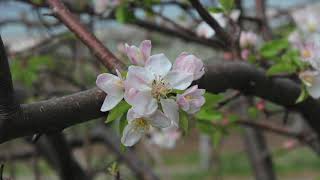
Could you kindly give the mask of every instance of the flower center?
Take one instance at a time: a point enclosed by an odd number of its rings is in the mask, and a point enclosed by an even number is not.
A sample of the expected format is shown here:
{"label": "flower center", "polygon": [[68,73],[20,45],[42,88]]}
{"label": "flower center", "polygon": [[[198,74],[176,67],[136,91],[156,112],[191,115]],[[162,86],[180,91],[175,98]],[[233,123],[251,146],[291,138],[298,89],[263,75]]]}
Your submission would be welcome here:
{"label": "flower center", "polygon": [[137,118],[134,122],[137,128],[138,126],[140,130],[140,128],[143,129],[145,131],[146,131],[150,128],[150,124],[149,123],[146,119],[140,118],[138,120]]}
{"label": "flower center", "polygon": [[305,84],[308,86],[312,86],[314,82],[315,79],[313,75],[309,74],[301,74],[300,77],[304,83]]}
{"label": "flower center", "polygon": [[117,86],[121,88],[124,88],[124,82],[121,80],[120,80],[115,83],[116,85]]}
{"label": "flower center", "polygon": [[308,26],[308,30],[311,32],[315,32],[316,30],[316,24],[314,23],[309,23]]}
{"label": "flower center", "polygon": [[152,83],[152,88],[151,93],[154,98],[158,100],[161,100],[159,99],[167,97],[167,94],[171,92],[171,90],[168,85],[168,83],[167,83],[161,78],[156,78]]}
{"label": "flower center", "polygon": [[191,100],[192,98],[192,96],[190,95],[188,95],[184,97],[188,100]]}
{"label": "flower center", "polygon": [[310,58],[312,54],[311,54],[310,50],[304,49],[303,49],[301,53],[303,58]]}

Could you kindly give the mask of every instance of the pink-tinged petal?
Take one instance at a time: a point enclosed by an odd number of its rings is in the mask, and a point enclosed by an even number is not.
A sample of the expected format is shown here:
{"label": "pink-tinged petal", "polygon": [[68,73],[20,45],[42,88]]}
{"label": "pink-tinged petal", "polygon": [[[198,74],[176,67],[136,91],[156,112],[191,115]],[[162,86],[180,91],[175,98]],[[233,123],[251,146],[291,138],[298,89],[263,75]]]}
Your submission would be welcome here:
{"label": "pink-tinged petal", "polygon": [[141,128],[137,126],[135,126],[135,123],[129,123],[124,129],[123,134],[121,140],[122,144],[129,147],[134,145],[141,139],[144,134],[144,130]]}
{"label": "pink-tinged petal", "polygon": [[156,112],[149,117],[147,118],[150,123],[153,127],[161,128],[165,128],[170,126],[171,125],[171,121],[164,113],[159,110],[156,111]]}
{"label": "pink-tinged petal", "polygon": [[143,117],[142,116],[138,114],[135,112],[134,112],[133,108],[130,108],[127,113],[127,119],[129,123],[136,119]]}
{"label": "pink-tinged petal", "polygon": [[202,61],[202,60],[191,54],[181,53],[179,56],[176,60],[173,66],[173,70],[175,71],[179,71],[191,73],[193,74],[193,80],[196,80],[201,78],[204,73],[204,65]]}
{"label": "pink-tinged petal", "polygon": [[134,112],[142,116],[146,116],[150,115],[154,113],[158,107],[157,100],[152,97],[150,92],[138,92],[135,96],[130,103],[133,107]]}
{"label": "pink-tinged petal", "polygon": [[139,92],[139,91],[133,88],[128,88],[130,87],[126,88],[126,90],[124,95],[124,99],[130,104],[132,104],[133,101],[135,97]]}
{"label": "pink-tinged petal", "polygon": [[172,99],[161,99],[160,101],[164,114],[171,120],[173,124],[177,127],[179,126],[179,113],[178,104]]}
{"label": "pink-tinged petal", "polygon": [[195,85],[191,87],[186,90],[182,95],[185,95],[183,96],[188,95],[194,93],[196,90],[197,92],[198,86],[199,85]]}
{"label": "pink-tinged petal", "polygon": [[150,57],[146,63],[145,68],[155,75],[155,76],[159,76],[164,77],[170,70],[172,65],[169,59],[163,54],[158,54],[150,56]]}
{"label": "pink-tinged petal", "polygon": [[144,58],[144,62],[146,62],[150,56],[151,55],[151,51],[152,45],[150,40],[145,40],[141,42],[140,47],[139,47],[142,54]]}
{"label": "pink-tinged petal", "polygon": [[148,91],[152,89],[150,88],[153,80],[154,80],[154,77],[149,71],[142,67],[136,66],[131,66],[128,68],[128,72],[125,84],[126,89],[128,88],[132,88],[136,89],[140,91]]}
{"label": "pink-tinged petal", "polygon": [[190,108],[188,112],[188,113],[193,114],[199,111],[202,106],[203,106],[205,102],[205,98],[202,96],[200,97],[196,98],[198,99],[193,99],[190,103]]}
{"label": "pink-tinged petal", "polygon": [[170,71],[164,79],[168,82],[171,88],[179,90],[183,90],[190,86],[193,80],[193,74],[185,72],[175,71]]}
{"label": "pink-tinged petal", "polygon": [[177,98],[177,102],[179,106],[180,106],[182,110],[187,111],[189,110],[190,106],[190,104],[183,95],[179,95],[178,93]]}
{"label": "pink-tinged petal", "polygon": [[108,95],[117,96],[121,95],[123,92],[122,80],[118,77],[112,74],[107,73],[103,73],[103,74],[98,75],[96,82],[96,85],[102,90],[108,94]]}
{"label": "pink-tinged petal", "polygon": [[107,95],[104,101],[100,110],[103,112],[109,111],[110,110],[116,106],[123,98],[123,94],[118,96]]}
{"label": "pink-tinged petal", "polygon": [[143,55],[139,48],[135,46],[130,46],[127,44],[125,44],[125,48],[127,55],[129,58],[132,64],[136,65],[143,66],[145,62]]}

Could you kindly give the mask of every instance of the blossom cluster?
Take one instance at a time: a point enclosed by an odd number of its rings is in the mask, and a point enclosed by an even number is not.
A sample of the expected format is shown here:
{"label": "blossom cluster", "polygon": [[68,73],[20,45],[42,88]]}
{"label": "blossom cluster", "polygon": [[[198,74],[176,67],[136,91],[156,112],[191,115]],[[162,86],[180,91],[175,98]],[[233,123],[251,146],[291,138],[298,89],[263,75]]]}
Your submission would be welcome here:
{"label": "blossom cluster", "polygon": [[319,16],[318,12],[314,11],[310,6],[305,9],[303,9],[292,14],[292,15],[297,25],[297,30],[293,32],[289,35],[288,39],[292,46],[298,50],[302,61],[310,65],[310,68],[299,73],[300,78],[304,84],[309,95],[315,98],[320,98],[320,38],[320,21],[318,17]]}
{"label": "blossom cluster", "polygon": [[170,132],[172,128],[178,128],[179,124],[179,111],[184,111],[190,114],[196,113],[205,102],[203,95],[205,93],[205,89],[199,89],[197,85],[190,87],[193,81],[201,78],[204,74],[204,66],[202,60],[191,54],[184,52],[177,57],[173,65],[167,57],[163,54],[159,54],[151,55],[151,41],[147,40],[141,42],[140,47],[125,45],[125,51],[132,64],[129,66],[125,79],[118,70],[116,75],[106,73],[100,74],[97,78],[96,83],[98,87],[108,94],[107,95],[101,109],[103,112],[112,110],[123,98],[131,107],[127,113],[127,117],[128,125],[124,128],[121,142],[126,146],[132,146],[138,142],[150,129],[155,128]]}

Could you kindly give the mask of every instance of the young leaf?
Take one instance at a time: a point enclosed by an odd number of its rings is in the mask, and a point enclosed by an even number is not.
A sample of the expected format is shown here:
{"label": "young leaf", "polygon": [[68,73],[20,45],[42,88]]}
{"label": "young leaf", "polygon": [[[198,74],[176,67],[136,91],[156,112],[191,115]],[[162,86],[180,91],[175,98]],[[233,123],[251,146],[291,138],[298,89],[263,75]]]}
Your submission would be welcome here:
{"label": "young leaf", "polygon": [[195,116],[197,119],[209,121],[218,121],[222,119],[223,118],[223,114],[221,112],[209,109],[201,109]]}
{"label": "young leaf", "polygon": [[269,75],[267,76],[280,74],[282,73],[289,74],[293,73],[297,71],[297,67],[293,64],[289,62],[283,62],[275,64],[274,65],[270,67],[267,71],[267,75]]}
{"label": "young leaf", "polygon": [[279,40],[275,40],[267,42],[261,47],[260,52],[263,57],[272,59],[273,58],[277,56],[281,50],[288,48],[289,44],[287,40],[285,39],[277,39]]}
{"label": "young leaf", "polygon": [[124,23],[132,21],[135,17],[134,14],[129,8],[127,4],[123,4],[119,6],[116,9],[115,16],[117,21],[121,23]]}
{"label": "young leaf", "polygon": [[229,11],[232,10],[233,6],[234,8],[234,0],[219,0],[219,1],[221,5],[225,11]]}
{"label": "young leaf", "polygon": [[301,92],[295,103],[297,104],[304,101],[304,100],[308,98],[309,95],[306,89],[305,85],[302,85]]}
{"label": "young leaf", "polygon": [[189,126],[188,115],[188,114],[183,111],[180,111],[179,114],[180,122],[179,120],[179,125],[182,129],[185,135],[188,133]]}
{"label": "young leaf", "polygon": [[105,123],[109,123],[113,121],[122,116],[129,110],[130,106],[126,101],[122,100],[119,104],[110,111],[105,122]]}

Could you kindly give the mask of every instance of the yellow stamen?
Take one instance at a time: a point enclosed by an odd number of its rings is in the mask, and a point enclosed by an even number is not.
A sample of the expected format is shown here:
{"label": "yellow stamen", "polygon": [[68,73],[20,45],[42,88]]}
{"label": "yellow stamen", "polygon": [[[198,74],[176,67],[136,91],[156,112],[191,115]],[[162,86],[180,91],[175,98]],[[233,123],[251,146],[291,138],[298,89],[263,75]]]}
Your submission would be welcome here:
{"label": "yellow stamen", "polygon": [[303,49],[301,53],[303,58],[310,58],[312,54],[311,54],[310,50],[304,49]]}
{"label": "yellow stamen", "polygon": [[140,118],[135,120],[134,121],[134,122],[137,128],[138,126],[140,130],[140,128],[146,131],[147,130],[150,128],[150,124],[149,123],[146,119]]}

